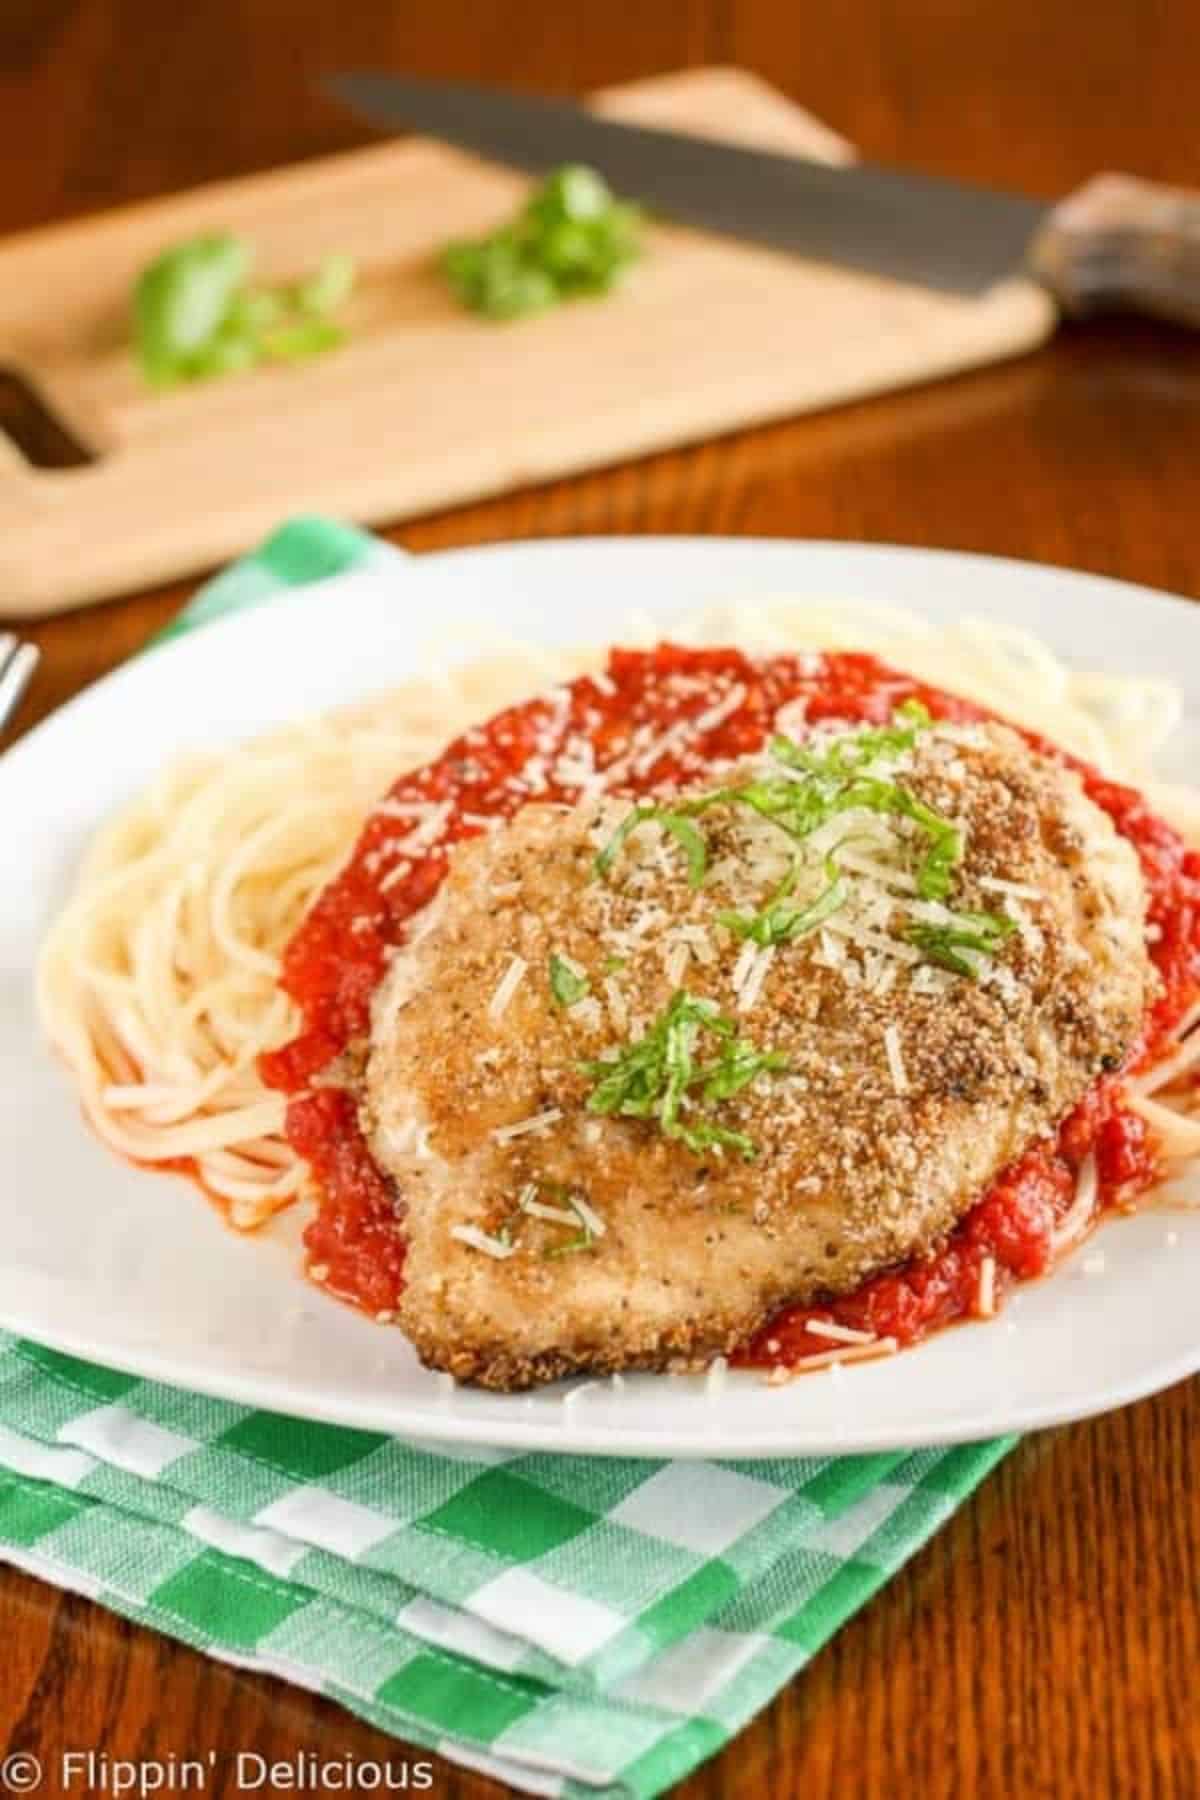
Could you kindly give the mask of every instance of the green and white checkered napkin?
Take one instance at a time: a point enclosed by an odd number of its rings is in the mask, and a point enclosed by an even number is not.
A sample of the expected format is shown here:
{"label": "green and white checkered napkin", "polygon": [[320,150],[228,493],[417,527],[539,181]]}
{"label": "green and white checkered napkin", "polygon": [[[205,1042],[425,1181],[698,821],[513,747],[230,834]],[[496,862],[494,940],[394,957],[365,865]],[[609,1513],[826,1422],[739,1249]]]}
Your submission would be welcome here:
{"label": "green and white checkered napkin", "polygon": [[[945,1519],[1008,1449],[1011,1440],[905,1455],[742,1462],[623,1460],[455,1448],[293,1420],[150,1383],[0,1334],[0,1557],[216,1656],[325,1692],[380,1728],[538,1794],[654,1796],[727,1742]],[[170,629],[176,633],[316,578],[396,554],[376,540],[321,520],[299,520],[207,587]]]}

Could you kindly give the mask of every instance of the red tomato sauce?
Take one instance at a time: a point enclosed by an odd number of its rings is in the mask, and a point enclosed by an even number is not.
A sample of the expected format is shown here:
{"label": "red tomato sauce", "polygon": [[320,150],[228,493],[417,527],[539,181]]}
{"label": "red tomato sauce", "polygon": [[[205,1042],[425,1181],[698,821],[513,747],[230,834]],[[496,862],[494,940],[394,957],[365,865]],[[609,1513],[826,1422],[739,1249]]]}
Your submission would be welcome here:
{"label": "red tomato sauce", "polygon": [[[260,1061],[264,1080],[290,1094],[286,1134],[311,1167],[321,1193],[317,1215],[304,1233],[311,1273],[333,1292],[377,1315],[393,1311],[403,1287],[403,1204],[371,1157],[350,1096],[329,1066],[369,1028],[369,1002],[410,919],[433,897],[446,871],[448,850],[530,801],[574,801],[581,754],[600,772],[623,765],[610,790],[635,796],[702,773],[705,764],[761,750],[783,705],[801,702],[809,725],[828,719],[884,724],[904,700],[920,699],[936,718],[963,721],[988,718],[984,709],[916,681],[861,653],[783,655],[753,663],[737,651],[662,646],[652,651],[613,651],[604,677],[587,677],[515,707],[457,739],[436,761],[402,777],[371,815],[344,870],[326,889],[285,951],[281,981],[303,1014],[299,1036]],[[1005,1171],[932,1255],[873,1278],[855,1293],[818,1307],[786,1309],[758,1334],[737,1360],[782,1367],[830,1348],[830,1340],[806,1328],[816,1318],[907,1343],[978,1310],[984,1259],[993,1258],[997,1301],[1008,1284],[1043,1273],[1052,1258],[1054,1232],[1071,1206],[1081,1162],[1095,1154],[1101,1207],[1126,1206],[1157,1177],[1156,1155],[1142,1118],[1122,1104],[1120,1077],[1099,1082],[1059,1129]],[[1139,854],[1149,894],[1150,951],[1164,985],[1129,1067],[1155,1061],[1172,1027],[1200,990],[1200,858],[1130,790],[1027,732],[1031,745],[1079,770],[1086,789]],[[670,728],[708,715],[733,681],[743,690],[739,703],[681,752]]]}

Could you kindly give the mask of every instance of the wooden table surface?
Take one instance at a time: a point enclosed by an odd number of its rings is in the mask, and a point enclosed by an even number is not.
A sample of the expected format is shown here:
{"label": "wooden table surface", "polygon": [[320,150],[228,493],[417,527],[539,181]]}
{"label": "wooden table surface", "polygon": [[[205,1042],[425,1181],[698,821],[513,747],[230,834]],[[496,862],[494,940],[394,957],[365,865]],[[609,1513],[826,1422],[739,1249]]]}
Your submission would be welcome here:
{"label": "wooden table surface", "polygon": [[[1192,7],[1167,0],[1040,0],[838,0],[647,0],[604,8],[586,0],[201,0],[4,0],[0,7],[0,232],[356,144],[362,134],[312,93],[319,71],[362,63],[575,92],[689,63],[737,62],[762,73],[874,155],[1058,195],[1102,166],[1200,186],[1195,107],[1200,58]],[[699,1796],[1053,1796],[1055,1800],[1200,1795],[1200,1726],[1196,1708],[1200,1386],[1190,1383],[1106,1418],[1025,1441],[937,1539],[724,1754],[677,1790]],[[939,386],[753,432],[406,525],[393,535],[416,551],[503,538],[582,532],[712,532],[904,541],[1037,558],[1200,594],[1200,341],[1162,328],[1116,323],[1068,331],[1029,359]],[[0,1574],[0,1740],[50,1760],[63,1745],[146,1759],[234,1751],[395,1759],[398,1747],[328,1703],[212,1663],[16,1573]],[[181,585],[40,627],[45,662],[21,722],[26,725],[132,652],[186,597]],[[499,1793],[495,1784],[437,1764],[435,1792],[455,1798]]]}

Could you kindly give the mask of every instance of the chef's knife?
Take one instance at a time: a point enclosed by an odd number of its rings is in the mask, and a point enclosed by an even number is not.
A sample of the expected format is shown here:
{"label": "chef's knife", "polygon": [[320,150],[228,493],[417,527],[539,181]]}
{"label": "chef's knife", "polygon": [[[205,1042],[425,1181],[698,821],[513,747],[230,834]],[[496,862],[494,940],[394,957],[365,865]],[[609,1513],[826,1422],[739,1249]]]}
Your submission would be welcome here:
{"label": "chef's knife", "polygon": [[616,190],[676,220],[795,253],[953,292],[977,294],[1005,276],[1024,270],[1044,283],[1064,310],[1078,314],[1115,307],[1200,325],[1200,195],[1121,175],[1100,175],[1060,204],[869,163],[833,165],[604,118],[569,102],[471,86],[374,73],[346,73],[329,78],[327,89],[378,128],[413,130],[534,173],[571,161],[596,167]]}

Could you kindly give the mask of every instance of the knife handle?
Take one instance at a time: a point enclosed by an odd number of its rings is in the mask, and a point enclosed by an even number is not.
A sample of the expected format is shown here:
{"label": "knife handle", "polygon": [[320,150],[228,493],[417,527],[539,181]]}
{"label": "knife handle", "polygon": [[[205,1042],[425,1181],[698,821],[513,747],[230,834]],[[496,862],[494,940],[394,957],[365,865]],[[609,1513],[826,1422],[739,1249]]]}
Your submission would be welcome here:
{"label": "knife handle", "polygon": [[1056,207],[1038,233],[1031,250],[1032,268],[1068,313],[1081,316],[1109,310],[1135,311],[1191,326],[1200,326],[1200,194],[1119,174],[1101,174]]}

